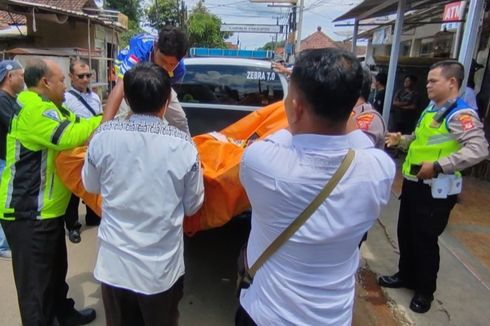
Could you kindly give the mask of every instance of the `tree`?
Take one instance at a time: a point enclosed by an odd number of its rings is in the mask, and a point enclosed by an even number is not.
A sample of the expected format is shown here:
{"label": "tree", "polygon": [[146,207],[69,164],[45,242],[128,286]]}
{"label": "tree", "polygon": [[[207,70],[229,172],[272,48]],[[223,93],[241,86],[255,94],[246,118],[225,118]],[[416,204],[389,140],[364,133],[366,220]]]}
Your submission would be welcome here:
{"label": "tree", "polygon": [[128,17],[128,31],[121,33],[121,39],[120,46],[123,48],[127,46],[129,41],[131,37],[142,32],[143,31],[139,24],[142,11],[139,0],[106,0],[105,3],[106,7],[115,10],[117,10],[124,14]]}
{"label": "tree", "polygon": [[120,34],[120,48],[124,48],[128,45],[131,38],[136,35],[144,32],[144,30],[138,25],[140,24],[134,21],[130,20],[128,22],[128,30]]}
{"label": "tree", "polygon": [[273,50],[279,47],[284,47],[285,45],[285,40],[280,41],[276,42],[270,41],[272,42],[267,42],[263,47],[262,45],[261,49],[266,50]]}
{"label": "tree", "polygon": [[225,32],[221,32],[220,30],[222,22],[220,18],[215,15],[210,13],[200,0],[193,9],[187,22],[187,29],[190,45],[193,47],[226,48],[224,39],[230,37],[233,33]]}
{"label": "tree", "polygon": [[128,20],[139,23],[140,21],[141,11],[140,0],[105,0],[105,6],[110,9],[117,10],[127,16]]}
{"label": "tree", "polygon": [[180,19],[179,0],[156,0],[152,1],[152,5],[146,10],[146,15],[148,19],[149,25],[156,30],[160,30],[162,26],[169,25],[175,26],[179,26]]}

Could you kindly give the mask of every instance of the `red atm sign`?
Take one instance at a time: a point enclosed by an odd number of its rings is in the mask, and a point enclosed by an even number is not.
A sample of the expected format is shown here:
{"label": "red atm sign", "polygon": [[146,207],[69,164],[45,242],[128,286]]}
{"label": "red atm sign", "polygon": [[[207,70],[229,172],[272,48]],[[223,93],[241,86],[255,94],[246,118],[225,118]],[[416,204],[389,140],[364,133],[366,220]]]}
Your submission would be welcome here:
{"label": "red atm sign", "polygon": [[443,21],[445,22],[461,20],[463,19],[464,11],[464,2],[462,1],[458,1],[460,2],[456,2],[450,3],[445,5],[443,17]]}

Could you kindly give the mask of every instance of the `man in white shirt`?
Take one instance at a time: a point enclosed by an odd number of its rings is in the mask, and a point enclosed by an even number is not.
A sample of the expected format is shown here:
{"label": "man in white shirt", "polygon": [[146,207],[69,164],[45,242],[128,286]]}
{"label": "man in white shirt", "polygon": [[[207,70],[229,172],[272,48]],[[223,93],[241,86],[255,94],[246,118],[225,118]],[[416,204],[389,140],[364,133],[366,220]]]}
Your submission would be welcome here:
{"label": "man in white shirt", "polygon": [[241,162],[240,178],[250,200],[252,208],[252,225],[247,250],[248,263],[250,267],[270,244],[313,200],[337,170],[350,147],[356,147],[354,160],[341,181],[326,200],[295,234],[271,256],[257,272],[250,287],[241,291],[239,308],[236,315],[235,325],[351,325],[355,292],[355,275],[359,261],[358,245],[363,235],[372,225],[379,214],[381,205],[386,204],[389,198],[391,185],[395,174],[395,166],[391,159],[381,150],[375,148],[361,132],[356,135],[367,140],[356,141],[351,135],[346,135],[346,123],[359,96],[363,77],[361,65],[351,53],[338,49],[305,50],[299,55],[292,72],[285,106],[290,130],[281,130],[263,141],[258,141],[247,148]]}
{"label": "man in white shirt", "polygon": [[102,115],[103,111],[101,101],[98,95],[89,88],[92,75],[88,64],[81,60],[75,60],[70,63],[69,71],[70,70],[69,76],[71,81],[71,87],[65,94],[65,106],[76,115],[80,117],[87,118],[98,115]]}
{"label": "man in white shirt", "polygon": [[[89,65],[85,62],[81,60],[74,60],[70,62],[69,75],[71,82],[71,87],[65,94],[65,100],[64,105],[77,116],[83,118],[89,118],[103,113],[101,101],[98,95],[94,92],[90,90],[89,86],[92,75]],[[68,233],[69,240],[74,243],[79,243],[81,240],[80,231],[81,225],[78,220],[78,210],[80,199],[76,196],[72,194],[65,216],[65,222]],[[86,205],[86,225],[91,226],[100,225],[100,219],[95,212]]]}
{"label": "man in white shirt", "polygon": [[102,124],[90,142],[82,172],[83,184],[88,191],[101,194],[103,199],[101,224],[99,228],[99,249],[94,275],[102,284],[102,294],[106,315],[107,325],[178,325],[178,304],[183,295],[184,260],[183,255],[183,216],[193,214],[202,206],[204,195],[203,178],[197,150],[189,136],[167,122],[163,117],[169,102],[171,88],[169,77],[163,69],[151,63],[142,63],[124,74],[124,93],[133,113],[126,119],[116,119]]}

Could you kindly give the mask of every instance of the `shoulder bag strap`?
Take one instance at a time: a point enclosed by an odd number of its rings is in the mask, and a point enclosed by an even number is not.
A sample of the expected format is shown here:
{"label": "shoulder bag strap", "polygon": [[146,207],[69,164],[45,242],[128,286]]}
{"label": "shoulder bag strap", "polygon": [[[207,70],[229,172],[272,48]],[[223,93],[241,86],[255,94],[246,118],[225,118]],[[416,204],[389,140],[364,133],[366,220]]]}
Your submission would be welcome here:
{"label": "shoulder bag strap", "polygon": [[83,97],[72,89],[68,91],[70,92],[69,93],[76,97],[91,113],[94,116],[98,115],[97,114],[94,110],[83,98]]}
{"label": "shoulder bag strap", "polygon": [[269,246],[265,250],[257,260],[251,267],[248,272],[251,277],[254,277],[257,271],[273,253],[283,245],[306,221],[318,208],[325,200],[333,190],[342,178],[352,162],[355,155],[355,150],[349,149],[340,166],[335,173],[322,190],[317,196],[304,210]]}

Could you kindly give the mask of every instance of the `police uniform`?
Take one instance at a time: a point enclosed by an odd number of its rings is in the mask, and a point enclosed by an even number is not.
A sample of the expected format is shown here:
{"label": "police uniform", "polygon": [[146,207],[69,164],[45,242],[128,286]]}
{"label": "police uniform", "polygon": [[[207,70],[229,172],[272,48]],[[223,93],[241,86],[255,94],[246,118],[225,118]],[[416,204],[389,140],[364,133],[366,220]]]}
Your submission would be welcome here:
{"label": "police uniform", "polygon": [[452,183],[449,188],[461,189],[462,181],[460,171],[476,164],[488,156],[488,145],[477,112],[462,100],[458,98],[441,123],[434,120],[440,110],[436,105],[430,104],[423,112],[412,135],[402,137],[400,146],[405,147],[409,146],[407,156],[402,169],[404,180],[402,188],[400,208],[397,232],[400,252],[399,267],[399,277],[407,287],[415,289],[416,293],[430,297],[435,292],[437,275],[439,268],[439,255],[438,238],[447,225],[450,213],[456,202],[458,190],[449,193],[446,198],[437,198],[434,194],[429,181],[418,180],[416,176],[417,172],[415,167],[420,166],[424,162],[436,162],[434,166],[437,173],[451,175]]}
{"label": "police uniform", "polygon": [[12,251],[12,261],[22,321],[25,325],[37,324],[50,325],[56,316],[61,323],[75,313],[73,300],[67,298],[68,286],[65,281],[67,269],[67,258],[63,217],[70,198],[70,192],[62,183],[56,172],[55,157],[59,151],[82,145],[101,122],[102,116],[86,119],[80,119],[63,107],[59,108],[52,102],[31,91],[23,91],[18,96],[17,100],[21,108],[12,118],[7,138],[6,166],[2,176],[2,182],[0,188],[0,219]]}
{"label": "police uniform", "polygon": [[386,131],[385,123],[380,113],[373,108],[371,104],[365,103],[354,107],[352,113],[352,117],[354,120],[357,128],[363,131],[371,140],[376,148],[384,149],[384,139]]}
{"label": "police uniform", "polygon": [[[122,79],[125,73],[131,69],[137,64],[141,62],[153,62],[153,52],[156,41],[154,36],[147,34],[141,34],[132,38],[126,48],[119,53],[114,63],[115,71],[118,77]],[[187,118],[185,113],[177,98],[177,94],[172,87],[169,105],[164,116],[169,123],[174,126],[190,135]],[[182,80],[186,71],[184,61],[182,58],[173,71],[168,72],[172,85]],[[127,115],[129,111],[129,106],[123,101],[116,118],[122,117]]]}

